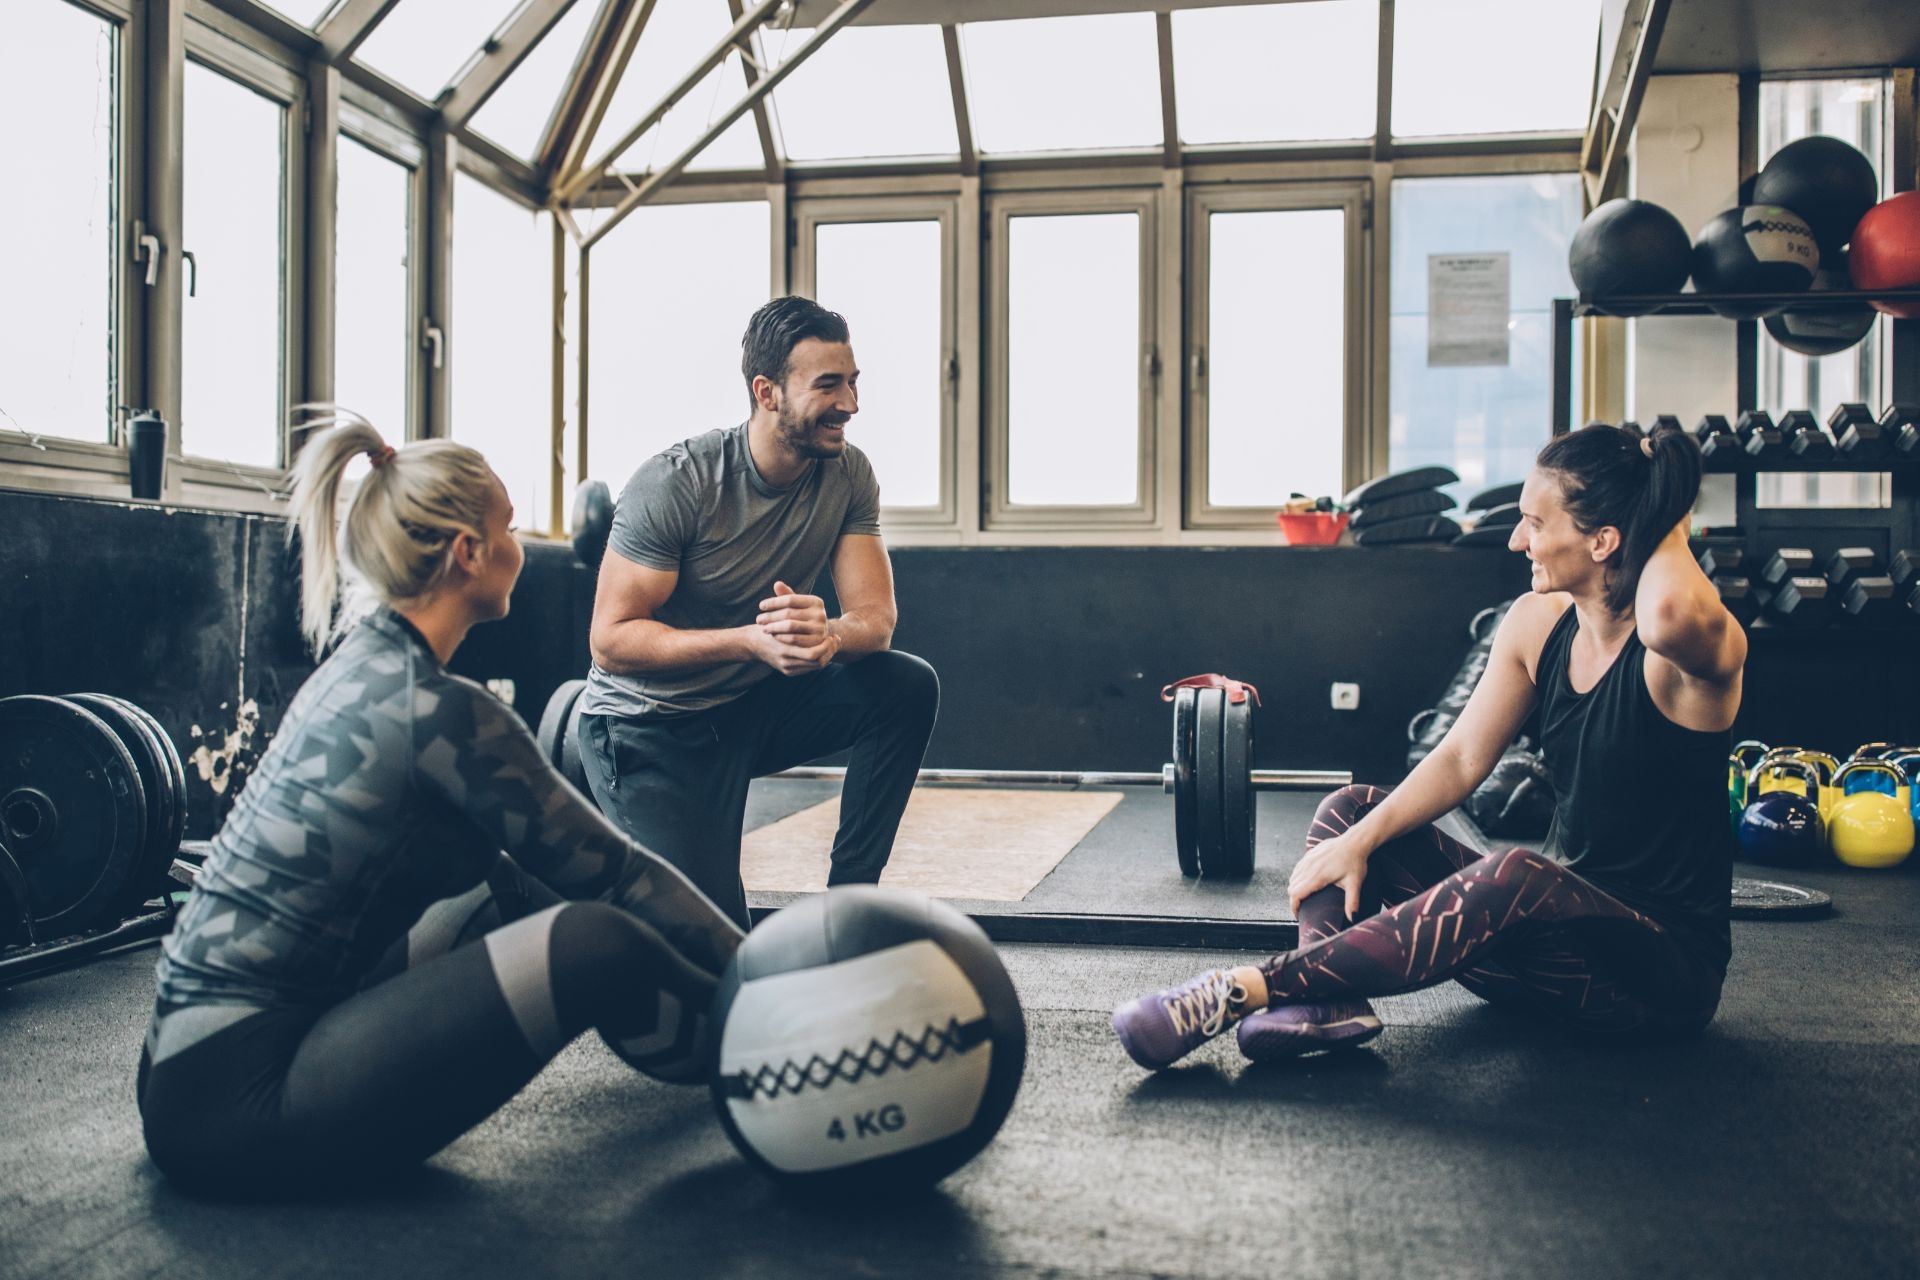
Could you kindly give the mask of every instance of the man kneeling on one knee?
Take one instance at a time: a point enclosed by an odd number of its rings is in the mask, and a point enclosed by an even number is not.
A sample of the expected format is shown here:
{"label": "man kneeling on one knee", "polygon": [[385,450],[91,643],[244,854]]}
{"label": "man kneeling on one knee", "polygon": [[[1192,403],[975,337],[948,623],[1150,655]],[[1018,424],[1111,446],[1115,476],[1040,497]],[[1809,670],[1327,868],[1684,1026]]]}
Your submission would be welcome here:
{"label": "man kneeling on one knee", "polygon": [[[850,747],[829,883],[875,883],[887,861],[938,710],[938,679],[925,661],[889,648],[897,616],[891,566],[879,529],[879,485],[865,456],[844,437],[858,408],[858,376],[845,319],[805,298],[785,296],[756,311],[744,337],[742,367],[753,407],[746,423],[687,439],[642,463],[619,500],[599,578],[590,636],[593,663],[582,707],[579,745],[594,800],[627,833],[678,867],[743,927],[748,921],[740,868],[741,831],[750,780]],[[813,585],[829,568],[842,612],[830,619]]]}

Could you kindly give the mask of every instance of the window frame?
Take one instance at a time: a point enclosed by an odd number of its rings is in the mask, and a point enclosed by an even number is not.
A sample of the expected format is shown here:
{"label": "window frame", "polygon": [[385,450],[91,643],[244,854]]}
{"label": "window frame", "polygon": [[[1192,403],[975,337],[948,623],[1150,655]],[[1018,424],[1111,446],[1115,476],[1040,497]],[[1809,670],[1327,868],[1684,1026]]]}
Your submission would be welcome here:
{"label": "window frame", "polygon": [[[248,44],[191,12],[185,30],[185,60],[182,70],[182,93],[187,66],[195,63],[281,105],[284,110],[281,162],[281,361],[278,436],[281,465],[272,468],[183,453],[182,420],[169,424],[169,460],[177,474],[168,489],[184,494],[186,486],[273,491],[294,458],[289,426],[293,405],[301,400],[306,382],[306,281],[301,260],[305,245],[309,122],[307,83],[302,73],[265,49]],[[180,382],[184,394],[187,376],[183,343]],[[182,243],[181,252],[190,252],[193,245]]]}
{"label": "window frame", "polygon": [[[1098,190],[1002,191],[988,194],[982,226],[987,238],[983,350],[987,392],[983,409],[984,457],[980,529],[984,533],[1052,531],[1124,531],[1142,535],[1161,528],[1163,487],[1158,465],[1161,430],[1160,398],[1165,374],[1159,340],[1160,284],[1159,276],[1160,190],[1157,186]],[[1013,504],[1007,500],[1010,478],[1010,223],[1015,217],[1131,213],[1138,217],[1139,327],[1136,366],[1139,371],[1136,446],[1138,488],[1133,503],[1108,505],[1057,505]]]}
{"label": "window frame", "polygon": [[[430,215],[428,204],[428,148],[426,140],[392,120],[384,104],[356,86],[343,84],[338,114],[337,137],[348,138],[408,170],[408,273],[407,294],[409,310],[405,440],[418,440],[427,436],[427,398],[429,373],[422,327],[428,312],[428,231]],[[338,334],[338,289],[331,292],[334,313],[330,318]],[[337,351],[337,338],[329,338],[329,346]],[[326,271],[335,271],[335,261],[328,261]]]}
{"label": "window frame", "polygon": [[1355,459],[1367,456],[1372,432],[1369,393],[1372,290],[1368,249],[1371,184],[1363,179],[1194,189],[1187,193],[1187,320],[1183,346],[1185,380],[1184,415],[1185,529],[1270,529],[1275,508],[1271,506],[1229,506],[1213,504],[1208,498],[1210,457],[1210,285],[1211,215],[1217,212],[1281,212],[1340,209],[1344,216],[1345,290],[1342,451],[1342,485],[1355,469]]}
{"label": "window frame", "polygon": [[882,506],[885,526],[918,530],[952,530],[961,527],[958,482],[960,385],[964,363],[958,344],[958,262],[956,234],[959,218],[958,201],[952,196],[899,196],[844,199],[818,199],[800,203],[791,211],[794,239],[791,274],[793,292],[817,297],[817,231],[822,226],[936,221],[940,228],[940,343],[945,372],[938,430],[939,502],[932,506]]}

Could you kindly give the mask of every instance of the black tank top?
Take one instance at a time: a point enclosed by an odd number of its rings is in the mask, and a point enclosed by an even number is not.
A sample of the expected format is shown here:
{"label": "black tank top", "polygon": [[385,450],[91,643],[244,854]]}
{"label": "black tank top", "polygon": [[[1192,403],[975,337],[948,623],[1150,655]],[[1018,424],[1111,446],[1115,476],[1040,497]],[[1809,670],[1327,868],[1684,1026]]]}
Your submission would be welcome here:
{"label": "black tank top", "polygon": [[1575,693],[1569,678],[1570,649],[1579,629],[1577,610],[1569,607],[1548,636],[1537,664],[1543,750],[1559,797],[1544,851],[1613,896],[1671,929],[1724,972],[1730,953],[1729,915],[1734,844],[1724,790],[1730,731],[1698,732],[1673,723],[1655,705],[1645,679],[1646,650],[1633,630],[1610,668],[1587,694]]}

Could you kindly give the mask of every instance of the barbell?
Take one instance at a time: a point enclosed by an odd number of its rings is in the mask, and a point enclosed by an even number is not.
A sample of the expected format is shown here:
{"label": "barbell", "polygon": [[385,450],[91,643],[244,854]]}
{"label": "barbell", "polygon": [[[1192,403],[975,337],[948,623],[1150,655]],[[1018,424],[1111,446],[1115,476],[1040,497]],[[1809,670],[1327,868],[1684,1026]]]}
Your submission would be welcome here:
{"label": "barbell", "polygon": [[[1352,783],[1349,771],[1252,770],[1252,705],[1257,696],[1249,686],[1216,677],[1195,677],[1220,683],[1170,685],[1163,693],[1173,705],[1173,759],[1157,772],[1016,770],[933,768],[919,770],[917,783],[940,786],[1157,786],[1174,796],[1176,855],[1183,876],[1244,880],[1253,873],[1256,825],[1253,792],[1265,790],[1331,791]],[[590,795],[577,745],[578,700],[586,682],[569,680],[554,692],[542,714],[536,737],[548,761],[580,792]],[[801,766],[768,776],[789,780],[844,780],[843,766]]]}

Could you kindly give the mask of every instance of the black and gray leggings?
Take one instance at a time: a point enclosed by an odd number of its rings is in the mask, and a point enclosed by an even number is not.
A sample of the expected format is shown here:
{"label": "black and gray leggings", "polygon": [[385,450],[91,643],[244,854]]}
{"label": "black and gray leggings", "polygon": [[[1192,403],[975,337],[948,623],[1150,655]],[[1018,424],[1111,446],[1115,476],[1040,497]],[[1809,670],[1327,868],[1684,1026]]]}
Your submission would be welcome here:
{"label": "black and gray leggings", "polygon": [[[1429,825],[1386,842],[1372,853],[1362,889],[1360,923],[1349,924],[1343,888],[1329,885],[1301,901],[1300,947],[1262,963],[1272,1003],[1332,1002],[1411,991],[1452,979],[1488,1001],[1514,1006],[1595,1032],[1646,1035],[1691,1033],[1705,1027],[1717,1009],[1722,976],[1659,923],[1621,903],[1565,867],[1535,852],[1517,848],[1485,856]],[[1379,788],[1352,785],[1328,797],[1317,811],[1306,847],[1347,831],[1388,794]]]}
{"label": "black and gray leggings", "polygon": [[494,875],[470,893],[434,904],[352,996],[328,1009],[201,1004],[162,1008],[141,1058],[137,1091],[149,1152],[171,1181],[201,1192],[229,1196],[265,1195],[356,1185],[419,1163],[500,1107],[585,1029],[644,1040],[661,1022],[662,990],[691,1009],[705,1009],[715,982],[626,910],[595,902],[563,902],[504,858]]}

